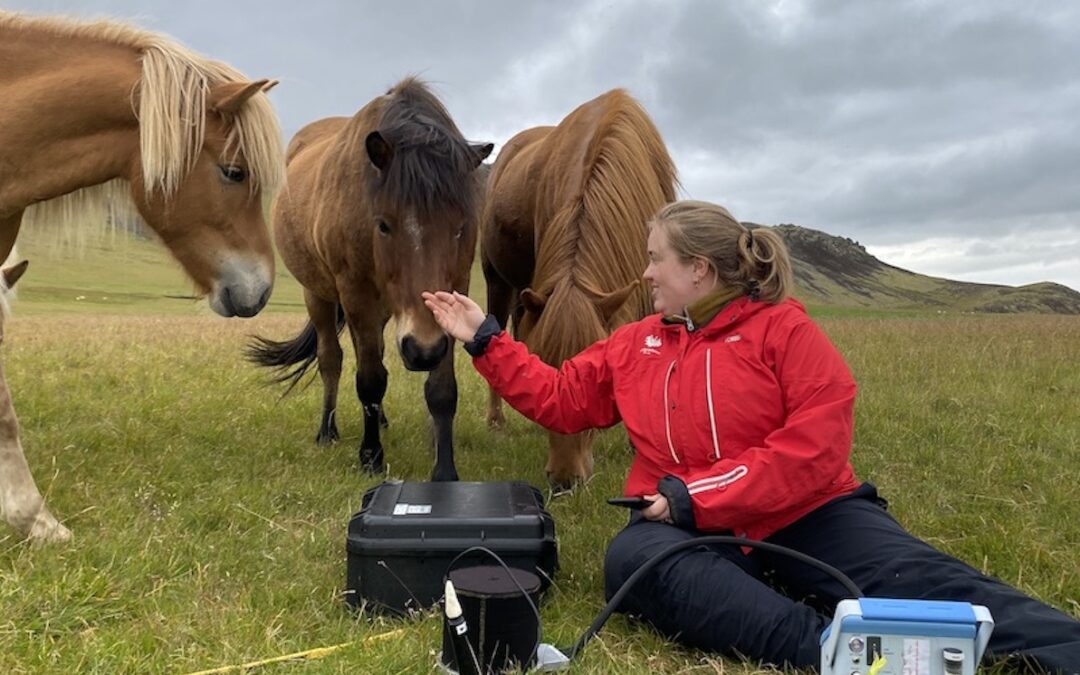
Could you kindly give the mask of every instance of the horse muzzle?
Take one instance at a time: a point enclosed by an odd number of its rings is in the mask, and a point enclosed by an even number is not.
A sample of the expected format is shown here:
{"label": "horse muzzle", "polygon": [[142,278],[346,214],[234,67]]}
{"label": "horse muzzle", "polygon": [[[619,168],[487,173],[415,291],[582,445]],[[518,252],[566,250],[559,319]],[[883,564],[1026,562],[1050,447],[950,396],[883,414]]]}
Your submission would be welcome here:
{"label": "horse muzzle", "polygon": [[254,317],[267,303],[272,291],[272,279],[264,265],[257,263],[241,262],[239,263],[226,263],[212,286],[209,296],[209,305],[214,312],[224,317]]}
{"label": "horse muzzle", "polygon": [[399,349],[404,364],[407,370],[414,371],[429,371],[437,367],[449,351],[451,341],[449,337],[444,335],[431,345],[423,345],[411,335],[407,335],[401,339]]}

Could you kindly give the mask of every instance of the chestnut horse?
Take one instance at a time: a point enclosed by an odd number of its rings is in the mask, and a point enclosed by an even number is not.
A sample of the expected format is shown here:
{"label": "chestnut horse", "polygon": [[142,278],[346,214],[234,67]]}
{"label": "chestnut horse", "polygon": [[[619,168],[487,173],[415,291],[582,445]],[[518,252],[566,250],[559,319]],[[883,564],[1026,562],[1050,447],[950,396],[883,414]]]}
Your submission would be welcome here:
{"label": "chestnut horse", "polygon": [[[164,37],[113,22],[79,23],[62,19],[36,19],[0,11],[0,260],[9,255],[20,228],[85,223],[108,227],[107,216],[119,210],[135,210],[158,236],[208,299],[213,310],[224,316],[253,316],[265,305],[272,287],[274,260],[261,206],[261,194],[284,178],[278,122],[263,92],[273,84],[265,80],[249,81],[230,67],[198,56]],[[64,540],[71,535],[49,512],[30,475],[20,447],[9,440],[0,455],[0,510],[2,518],[31,540]]]}
{"label": "chestnut horse", "polygon": [[[641,318],[652,311],[648,289],[638,281],[647,264],[646,221],[675,197],[675,169],[659,133],[641,106],[625,91],[616,88],[580,106],[555,127],[532,128],[515,135],[500,152],[489,179],[481,238],[482,269],[487,283],[488,310],[504,327],[513,311],[515,333],[545,362],[555,367],[623,324]],[[553,484],[564,489],[591,475],[593,465],[589,433],[567,436],[551,432],[547,473]],[[492,390],[488,410],[489,425],[502,426],[501,400]]]}
{"label": "chestnut horse", "polygon": [[287,148],[288,188],[278,195],[273,208],[275,240],[285,264],[302,285],[310,321],[296,338],[281,343],[257,337],[247,356],[256,364],[278,369],[277,381],[295,385],[316,359],[324,388],[322,417],[316,440],[321,446],[337,440],[336,409],[342,358],[338,335],[347,323],[357,358],[356,391],[363,409],[364,431],[358,455],[362,468],[375,474],[385,469],[379,427],[385,420],[381,407],[388,380],[383,361],[383,331],[391,315],[395,319],[397,348],[407,370],[430,371],[423,391],[435,428],[436,459],[432,480],[457,480],[452,443],[452,425],[458,401],[451,343],[422,303],[421,291],[435,289],[466,291],[475,250],[483,173],[476,171],[493,146],[467,144],[440,101],[419,80],[407,78],[351,116],[322,119],[300,130]]}

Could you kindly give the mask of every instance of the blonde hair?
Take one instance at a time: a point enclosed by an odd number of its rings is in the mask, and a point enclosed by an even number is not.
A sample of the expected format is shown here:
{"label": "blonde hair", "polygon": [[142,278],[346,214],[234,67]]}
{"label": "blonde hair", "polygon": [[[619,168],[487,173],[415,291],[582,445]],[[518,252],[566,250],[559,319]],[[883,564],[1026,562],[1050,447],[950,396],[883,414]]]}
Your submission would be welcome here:
{"label": "blonde hair", "polygon": [[650,229],[660,227],[667,236],[670,248],[684,264],[696,259],[707,261],[721,286],[742,288],[752,298],[775,304],[780,302],[789,296],[794,285],[791,260],[783,240],[775,231],[763,227],[752,230],[739,222],[724,207],[704,201],[685,200],[671,203],[663,207],[649,223]]}

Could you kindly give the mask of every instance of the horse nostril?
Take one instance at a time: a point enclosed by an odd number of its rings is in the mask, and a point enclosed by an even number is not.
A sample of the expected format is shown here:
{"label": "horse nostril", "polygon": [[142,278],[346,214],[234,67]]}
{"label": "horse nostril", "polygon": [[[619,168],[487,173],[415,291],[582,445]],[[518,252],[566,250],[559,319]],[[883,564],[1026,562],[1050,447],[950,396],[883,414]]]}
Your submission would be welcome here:
{"label": "horse nostril", "polygon": [[260,310],[266,306],[271,295],[272,286],[267,286],[266,290],[262,294],[259,299],[256,309]]}
{"label": "horse nostril", "polygon": [[237,312],[232,300],[230,289],[227,285],[222,290],[220,299],[223,308],[228,316],[234,316]]}
{"label": "horse nostril", "polygon": [[411,336],[407,336],[402,339],[400,348],[403,357],[406,363],[411,363],[415,358],[417,350],[416,349],[415,341]]}

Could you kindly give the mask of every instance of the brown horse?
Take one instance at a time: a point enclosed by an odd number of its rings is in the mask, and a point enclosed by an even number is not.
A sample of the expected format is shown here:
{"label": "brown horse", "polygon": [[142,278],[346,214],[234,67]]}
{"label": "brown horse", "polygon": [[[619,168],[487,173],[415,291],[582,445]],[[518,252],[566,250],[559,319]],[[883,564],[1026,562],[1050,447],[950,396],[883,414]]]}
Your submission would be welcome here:
{"label": "brown horse", "polygon": [[[504,327],[513,311],[515,333],[545,362],[556,367],[617,327],[652,312],[647,288],[637,282],[647,263],[645,222],[675,197],[675,169],[659,133],[640,105],[624,91],[616,88],[580,106],[555,127],[538,127],[519,133],[503,147],[491,173],[481,235],[482,264],[488,291],[488,310]],[[551,433],[547,473],[553,484],[563,488],[592,474],[591,442],[588,433],[569,436]],[[489,425],[502,426],[501,400],[492,390],[488,412]]]}
{"label": "brown horse", "polygon": [[[213,310],[224,316],[253,316],[265,305],[272,286],[274,258],[261,207],[261,191],[272,188],[284,175],[278,123],[263,91],[273,85],[265,80],[251,82],[226,65],[204,59],[164,37],[112,22],[79,23],[58,19],[33,19],[0,11],[0,260],[8,257],[21,226],[52,226],[66,222],[107,224],[106,214],[134,207],[206,295]],[[70,533],[50,515],[30,476],[20,448],[9,443],[0,457],[0,496],[4,519],[31,539],[67,539]]]}
{"label": "brown horse", "polygon": [[364,433],[359,452],[361,467],[371,472],[382,472],[385,463],[378,427],[386,422],[380,406],[387,386],[387,372],[383,364],[383,333],[390,316],[395,319],[397,348],[407,370],[430,371],[423,390],[435,429],[436,460],[432,480],[456,480],[451,431],[458,398],[451,339],[443,333],[421,301],[422,290],[438,289],[466,291],[475,250],[479,206],[483,185],[476,170],[493,146],[467,144],[442,104],[422,83],[409,77],[350,117],[327,118],[308,125],[295,136],[288,149],[288,188],[279,194],[273,207],[275,239],[285,264],[303,286],[310,322],[294,340],[279,343],[258,337],[247,353],[252,362],[280,370],[277,380],[295,385],[316,359],[324,388],[322,419],[316,439],[321,446],[337,440],[336,405],[342,358],[338,335],[347,323],[357,357],[356,391],[364,411]]}

